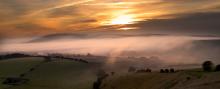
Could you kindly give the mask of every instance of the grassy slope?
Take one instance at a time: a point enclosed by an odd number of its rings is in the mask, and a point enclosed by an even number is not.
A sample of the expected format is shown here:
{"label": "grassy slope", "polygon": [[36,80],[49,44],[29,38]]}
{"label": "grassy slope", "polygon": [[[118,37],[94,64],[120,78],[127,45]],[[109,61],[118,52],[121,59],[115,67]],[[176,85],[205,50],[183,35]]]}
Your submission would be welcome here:
{"label": "grassy slope", "polygon": [[[89,69],[91,66],[92,65],[80,63],[72,61],[60,61],[56,62],[53,62],[45,63],[40,66],[35,70],[32,72],[28,73],[28,75],[24,77],[30,79],[30,80],[31,81],[26,84],[20,86],[16,86],[9,89],[91,89],[93,82],[95,79],[96,78],[93,72]],[[42,60],[43,59],[35,58],[28,58],[24,59],[14,59],[10,60],[0,61],[0,77],[16,76],[27,71],[35,65],[39,64]],[[1,85],[0,83],[0,89],[2,89],[9,86]],[[0,81],[1,83],[3,79],[0,79]]]}
{"label": "grassy slope", "polygon": [[[220,72],[214,72],[208,73],[200,72],[197,70],[187,70],[176,73],[163,74],[154,72],[155,73],[136,73],[122,74],[118,74],[111,76],[106,79],[102,85],[102,89],[220,89]],[[25,77],[31,80],[28,83],[20,86],[11,87],[10,89],[91,89],[93,82],[96,78],[94,74],[91,70],[92,65],[88,64],[84,64],[76,62],[70,61],[61,61],[57,62],[53,62],[45,63],[32,72]],[[34,66],[38,64],[44,60],[40,58],[19,58],[17,59],[6,60],[0,61],[0,82],[2,82],[4,77],[18,76],[18,75],[27,71]],[[0,84],[0,89],[4,89],[10,86]],[[185,79],[190,76],[189,80]]]}
{"label": "grassy slope", "polygon": [[[170,74],[163,73],[165,74],[157,73],[135,73],[122,75],[118,75],[112,76],[105,80],[105,81],[102,85],[102,89],[220,89],[220,72],[216,72],[208,73],[201,72],[194,70],[193,71],[187,70],[188,71],[184,71],[176,73],[168,73]],[[188,81],[187,77],[191,77],[190,78]]]}

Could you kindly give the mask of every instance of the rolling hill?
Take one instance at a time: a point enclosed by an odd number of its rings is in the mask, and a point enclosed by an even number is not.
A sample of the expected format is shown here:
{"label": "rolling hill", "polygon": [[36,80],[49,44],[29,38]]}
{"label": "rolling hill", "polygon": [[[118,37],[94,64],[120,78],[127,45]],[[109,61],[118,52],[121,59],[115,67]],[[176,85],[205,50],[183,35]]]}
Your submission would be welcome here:
{"label": "rolling hill", "polygon": [[[94,68],[93,64],[86,64],[68,60],[64,60],[48,62],[42,62],[43,58],[32,57],[28,57],[26,58],[18,58],[7,60],[1,60],[0,63],[0,89],[9,89],[7,88],[14,89],[91,89],[92,85],[96,78],[95,71],[92,69]],[[16,86],[8,85],[3,85],[2,82],[8,77],[19,77],[19,75],[24,73],[25,73],[24,79],[25,78],[30,80],[26,83],[21,85]],[[34,70],[30,72],[30,68],[34,68]]]}
{"label": "rolling hill", "polygon": [[149,73],[133,73],[111,76],[107,78],[104,82],[101,87],[101,89],[219,89],[220,87],[220,72],[203,72],[197,69],[192,69],[194,70],[186,70],[175,73],[161,73],[157,72]]}

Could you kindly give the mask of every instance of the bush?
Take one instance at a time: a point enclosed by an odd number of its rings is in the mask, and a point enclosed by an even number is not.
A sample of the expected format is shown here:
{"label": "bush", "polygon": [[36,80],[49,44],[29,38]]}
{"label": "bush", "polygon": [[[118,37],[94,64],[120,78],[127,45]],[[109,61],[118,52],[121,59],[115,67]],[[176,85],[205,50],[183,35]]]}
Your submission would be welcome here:
{"label": "bush", "polygon": [[202,65],[204,71],[209,71],[209,72],[213,70],[213,63],[210,61],[205,61]]}
{"label": "bush", "polygon": [[217,65],[216,66],[215,71],[220,71],[220,64],[219,64]]}

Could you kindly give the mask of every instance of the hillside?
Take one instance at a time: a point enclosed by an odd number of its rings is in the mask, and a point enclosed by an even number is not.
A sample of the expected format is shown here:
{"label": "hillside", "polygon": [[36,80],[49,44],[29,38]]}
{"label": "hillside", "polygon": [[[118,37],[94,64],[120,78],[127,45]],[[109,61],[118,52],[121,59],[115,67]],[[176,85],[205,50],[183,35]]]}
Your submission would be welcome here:
{"label": "hillside", "polygon": [[[92,89],[93,83],[97,80],[96,73],[98,68],[97,64],[89,63],[87,64],[74,61],[66,60],[61,60],[59,59],[55,61],[45,62],[44,58],[34,57],[28,57],[24,58],[18,58],[7,60],[0,60],[0,89]],[[104,79],[101,85],[101,89],[220,89],[220,72],[204,72],[199,69],[188,69],[186,70],[182,70],[178,72],[174,73],[161,73],[154,71],[150,73],[145,72],[137,73],[128,73],[116,71],[113,75],[111,75]],[[12,85],[6,85],[1,83],[8,77],[18,77],[25,73],[25,76],[21,77],[30,80],[23,84],[14,86]],[[33,67],[35,70],[30,71]]]}
{"label": "hillside", "polygon": [[[29,58],[19,58],[7,60],[4,60],[0,61],[0,89],[9,89],[7,88],[14,89],[91,89],[92,85],[96,78],[96,76],[93,69],[93,64],[89,64],[81,63],[73,61],[66,60],[58,61],[54,61],[50,62],[42,63],[43,59],[41,58],[27,57]],[[25,73],[24,79],[25,78],[30,80],[26,83],[21,85],[15,86],[1,84],[7,77],[19,77],[19,75],[24,73]],[[30,71],[31,68],[34,68],[34,71]]]}
{"label": "hillside", "polygon": [[101,89],[219,89],[220,87],[220,72],[216,72],[206,73],[196,70],[187,70],[176,73],[156,73],[158,72],[151,73],[133,73],[117,75],[108,77],[104,82],[102,85]]}

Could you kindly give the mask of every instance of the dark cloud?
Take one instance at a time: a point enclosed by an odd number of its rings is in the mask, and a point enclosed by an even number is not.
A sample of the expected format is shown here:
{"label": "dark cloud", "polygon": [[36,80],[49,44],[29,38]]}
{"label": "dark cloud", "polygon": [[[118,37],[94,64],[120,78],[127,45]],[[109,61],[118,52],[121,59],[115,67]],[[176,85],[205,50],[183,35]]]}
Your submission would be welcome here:
{"label": "dark cloud", "polygon": [[180,14],[177,18],[167,19],[155,19],[143,21],[137,23],[131,26],[137,27],[140,27],[141,30],[146,32],[153,33],[159,33],[176,34],[182,34],[199,35],[220,35],[220,12],[210,12],[208,13],[202,13],[184,14],[185,15]]}

